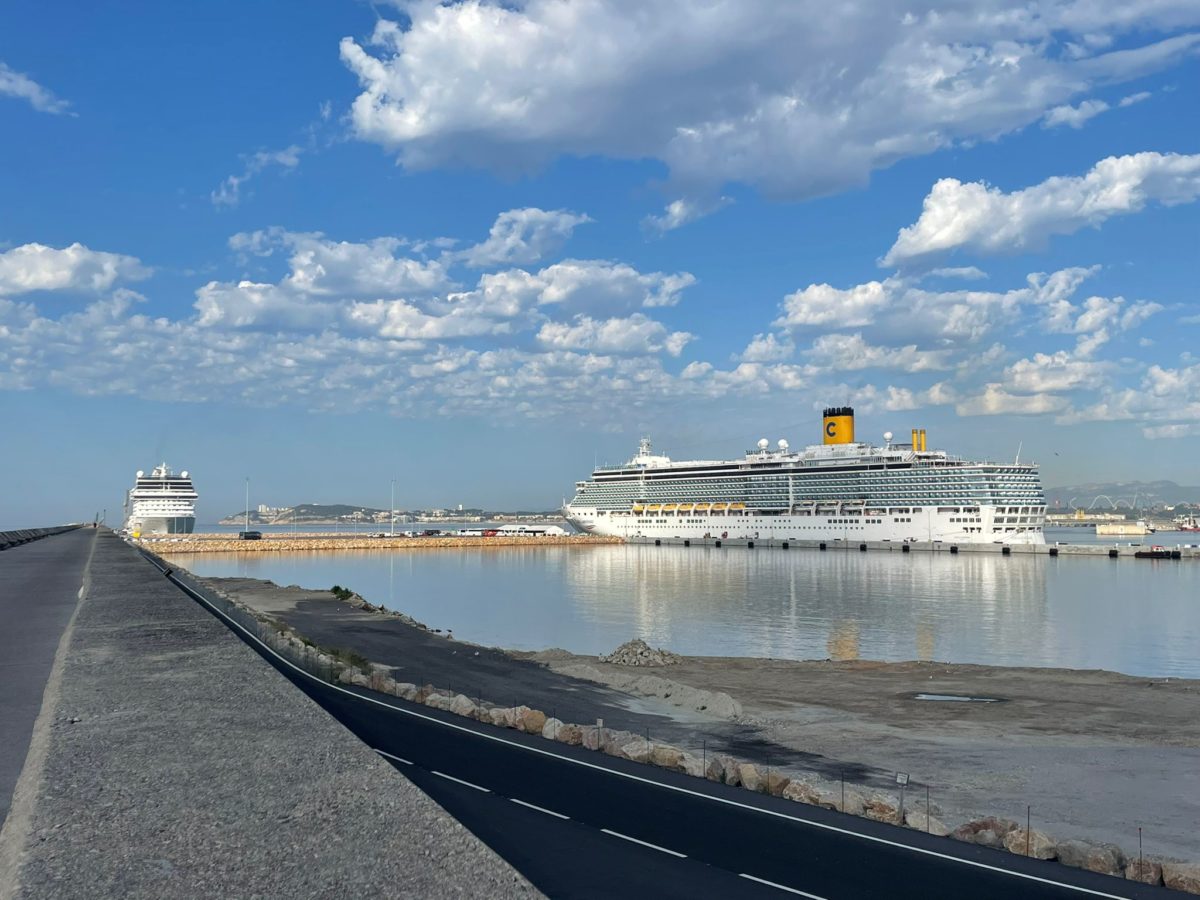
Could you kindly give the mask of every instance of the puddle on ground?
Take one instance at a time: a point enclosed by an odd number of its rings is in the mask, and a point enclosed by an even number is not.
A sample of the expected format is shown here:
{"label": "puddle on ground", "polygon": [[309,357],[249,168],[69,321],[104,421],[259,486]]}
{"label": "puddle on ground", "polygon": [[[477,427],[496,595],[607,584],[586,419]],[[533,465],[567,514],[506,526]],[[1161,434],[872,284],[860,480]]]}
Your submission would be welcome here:
{"label": "puddle on ground", "polygon": [[959,695],[924,693],[917,693],[911,698],[920,701],[951,702],[968,702],[989,703],[1004,702],[1003,698],[979,697],[975,696]]}

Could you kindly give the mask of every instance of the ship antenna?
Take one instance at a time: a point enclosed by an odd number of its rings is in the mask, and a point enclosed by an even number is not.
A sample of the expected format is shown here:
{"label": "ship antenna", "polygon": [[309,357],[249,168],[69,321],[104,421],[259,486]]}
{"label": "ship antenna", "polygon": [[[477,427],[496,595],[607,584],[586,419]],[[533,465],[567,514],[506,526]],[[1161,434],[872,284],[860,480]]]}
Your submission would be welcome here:
{"label": "ship antenna", "polygon": [[1015,460],[1014,465],[1019,465],[1019,460],[1022,448],[1023,448],[1023,441],[1018,443],[1019,444]]}

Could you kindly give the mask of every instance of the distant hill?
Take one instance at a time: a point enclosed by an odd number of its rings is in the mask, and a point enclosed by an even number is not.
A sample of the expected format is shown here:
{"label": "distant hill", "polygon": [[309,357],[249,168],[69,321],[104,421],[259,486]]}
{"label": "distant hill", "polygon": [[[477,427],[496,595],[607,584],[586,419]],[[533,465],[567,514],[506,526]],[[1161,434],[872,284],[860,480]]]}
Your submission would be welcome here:
{"label": "distant hill", "polygon": [[1088,508],[1094,504],[1097,509],[1106,509],[1118,503],[1123,509],[1135,505],[1139,508],[1171,505],[1200,503],[1200,486],[1185,486],[1168,480],[1156,481],[1096,482],[1056,487],[1047,487],[1045,491],[1047,500],[1052,507],[1057,502],[1064,507],[1068,506],[1073,498],[1076,507]]}

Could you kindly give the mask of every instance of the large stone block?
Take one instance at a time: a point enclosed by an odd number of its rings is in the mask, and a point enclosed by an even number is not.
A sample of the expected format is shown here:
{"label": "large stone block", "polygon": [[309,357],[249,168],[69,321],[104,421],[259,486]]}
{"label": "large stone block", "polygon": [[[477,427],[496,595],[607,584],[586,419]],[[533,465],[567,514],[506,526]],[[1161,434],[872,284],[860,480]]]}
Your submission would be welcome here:
{"label": "large stone block", "polygon": [[1004,840],[1008,834],[1019,827],[1017,822],[1007,819],[990,816],[963,823],[950,834],[954,839],[996,849],[1004,849]]}
{"label": "large stone block", "polygon": [[791,782],[790,778],[775,770],[768,770],[764,783],[765,792],[773,796],[781,796]]}
{"label": "large stone block", "polygon": [[1026,829],[1019,827],[1007,835],[1004,840],[1004,848],[1013,854],[1024,855],[1039,859],[1055,859],[1057,855],[1057,844],[1051,836],[1037,829],[1032,829],[1027,834]]}
{"label": "large stone block", "polygon": [[545,724],[547,718],[544,712],[526,707],[521,707],[522,712],[518,718],[516,725],[517,729],[523,732],[533,734],[540,734]]}
{"label": "large stone block", "polygon": [[1127,865],[1125,871],[1126,879],[1153,885],[1160,885],[1163,881],[1162,865],[1157,860],[1143,859],[1133,859]]}
{"label": "large stone block", "polygon": [[1061,864],[1112,876],[1119,876],[1123,875],[1127,859],[1121,848],[1112,844],[1096,844],[1079,840],[1069,840],[1058,843],[1058,860]]}
{"label": "large stone block", "polygon": [[1169,888],[1194,894],[1200,894],[1200,864],[1164,862],[1162,866],[1163,883]]}
{"label": "large stone block", "polygon": [[558,729],[555,740],[564,744],[578,746],[582,744],[583,734],[583,729],[579,725],[571,723],[565,723]]}
{"label": "large stone block", "polygon": [[906,810],[905,817],[905,825],[912,829],[925,832],[937,836],[946,836],[950,834],[950,829],[936,817],[931,814],[927,816],[924,809],[917,810]]}
{"label": "large stone block", "polygon": [[739,762],[729,755],[719,754],[708,758],[705,776],[711,780],[735,786],[740,784]]}
{"label": "large stone block", "polygon": [[864,805],[864,816],[875,821],[893,824],[899,824],[899,810],[898,803],[892,798],[879,795],[874,795],[867,799]]}
{"label": "large stone block", "polygon": [[739,784],[748,790],[758,792],[762,792],[765,788],[765,778],[754,764],[748,763],[740,763],[738,767]]}

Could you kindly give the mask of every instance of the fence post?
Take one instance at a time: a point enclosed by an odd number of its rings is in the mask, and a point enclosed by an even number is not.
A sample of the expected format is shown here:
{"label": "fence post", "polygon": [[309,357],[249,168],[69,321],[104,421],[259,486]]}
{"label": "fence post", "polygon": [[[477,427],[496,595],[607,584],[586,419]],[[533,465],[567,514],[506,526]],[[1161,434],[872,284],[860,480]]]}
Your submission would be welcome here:
{"label": "fence post", "polygon": [[926,784],[926,829],[928,834],[930,831],[930,797],[929,786]]}
{"label": "fence post", "polygon": [[1027,817],[1026,840],[1026,855],[1027,857],[1031,855],[1031,806],[1027,804]]}

